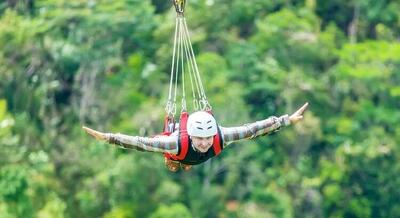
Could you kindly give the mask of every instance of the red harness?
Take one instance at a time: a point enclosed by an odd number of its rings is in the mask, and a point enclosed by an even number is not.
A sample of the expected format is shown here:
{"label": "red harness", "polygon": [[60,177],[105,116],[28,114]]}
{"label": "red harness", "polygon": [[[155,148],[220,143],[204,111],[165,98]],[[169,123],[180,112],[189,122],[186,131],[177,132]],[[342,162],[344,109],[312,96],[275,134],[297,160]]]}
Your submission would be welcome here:
{"label": "red harness", "polygon": [[[187,154],[190,145],[189,144],[189,136],[187,132],[187,123],[189,115],[186,111],[185,111],[181,113],[179,125],[180,144],[179,153],[176,155],[168,153],[164,153],[164,156],[169,159],[177,161],[184,160]],[[219,134],[216,134],[213,139],[213,146],[212,146],[216,157],[218,155],[221,153],[220,137]],[[172,133],[170,129],[165,129],[165,127],[170,125],[170,123],[166,123],[171,121],[172,120],[167,117],[166,117],[164,125],[164,130],[163,135],[169,135]],[[211,114],[213,112],[209,111],[207,111]]]}

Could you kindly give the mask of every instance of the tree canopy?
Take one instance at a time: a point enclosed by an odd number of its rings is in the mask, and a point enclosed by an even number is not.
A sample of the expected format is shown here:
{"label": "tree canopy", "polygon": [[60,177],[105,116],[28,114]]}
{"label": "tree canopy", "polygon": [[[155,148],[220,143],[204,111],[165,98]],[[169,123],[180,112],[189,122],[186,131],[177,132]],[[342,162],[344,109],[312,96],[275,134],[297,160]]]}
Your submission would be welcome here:
{"label": "tree canopy", "polygon": [[400,167],[400,2],[396,0],[335,0],[327,1],[305,0],[274,1],[262,0],[188,0],[185,13],[195,54],[208,98],[221,125],[232,126],[293,112],[305,102],[311,103],[302,123],[282,129],[276,134],[230,145],[221,155],[185,173],[171,173],[164,167],[162,154],[124,150],[93,140],[80,129],[83,124],[108,132],[119,132],[132,135],[155,135],[161,131],[168,90],[176,13],[169,1],[109,0],[9,0],[0,2],[0,217],[152,217],[399,217]]}

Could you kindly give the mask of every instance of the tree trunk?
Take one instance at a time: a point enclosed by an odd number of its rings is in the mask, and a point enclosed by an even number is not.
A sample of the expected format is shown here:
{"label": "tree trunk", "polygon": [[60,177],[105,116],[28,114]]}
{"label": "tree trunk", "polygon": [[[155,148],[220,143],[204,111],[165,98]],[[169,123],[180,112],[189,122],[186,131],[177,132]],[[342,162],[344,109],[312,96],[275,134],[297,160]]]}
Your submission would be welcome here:
{"label": "tree trunk", "polygon": [[349,35],[350,43],[354,43],[353,44],[357,42],[357,38],[358,26],[359,19],[360,7],[358,3],[355,4],[354,9],[353,18],[349,25],[348,30]]}

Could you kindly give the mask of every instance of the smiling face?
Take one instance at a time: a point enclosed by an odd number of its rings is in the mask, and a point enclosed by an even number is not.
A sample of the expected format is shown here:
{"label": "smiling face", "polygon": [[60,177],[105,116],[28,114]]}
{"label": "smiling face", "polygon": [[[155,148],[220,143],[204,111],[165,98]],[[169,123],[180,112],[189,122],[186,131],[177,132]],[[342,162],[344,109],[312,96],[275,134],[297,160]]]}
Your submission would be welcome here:
{"label": "smiling face", "polygon": [[200,152],[203,153],[207,152],[209,148],[213,145],[213,136],[207,137],[197,137],[193,136],[191,137],[192,141],[192,144],[195,149]]}

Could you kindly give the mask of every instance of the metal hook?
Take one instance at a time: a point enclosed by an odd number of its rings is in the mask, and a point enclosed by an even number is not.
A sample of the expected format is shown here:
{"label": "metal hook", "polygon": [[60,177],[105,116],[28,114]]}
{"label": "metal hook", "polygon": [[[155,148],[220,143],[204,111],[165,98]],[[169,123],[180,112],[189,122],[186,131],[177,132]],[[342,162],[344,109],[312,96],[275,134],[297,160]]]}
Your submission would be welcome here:
{"label": "metal hook", "polygon": [[199,102],[201,106],[201,110],[212,110],[212,107],[206,99],[203,99],[199,101]]}
{"label": "metal hook", "polygon": [[181,107],[182,106],[181,112],[186,111],[187,111],[187,107],[185,98],[182,98],[181,105],[182,103]]}

